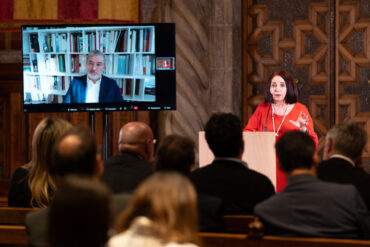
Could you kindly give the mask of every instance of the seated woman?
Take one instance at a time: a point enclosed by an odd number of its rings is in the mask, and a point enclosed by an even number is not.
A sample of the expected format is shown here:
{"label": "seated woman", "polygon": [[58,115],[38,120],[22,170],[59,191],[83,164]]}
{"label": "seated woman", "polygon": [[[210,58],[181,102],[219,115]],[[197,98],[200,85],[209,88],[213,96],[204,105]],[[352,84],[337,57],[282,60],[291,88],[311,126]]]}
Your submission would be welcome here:
{"label": "seated woman", "polygon": [[51,162],[51,157],[52,149],[56,140],[66,132],[72,125],[68,122],[62,119],[49,117],[42,120],[38,125],[35,130],[32,141],[32,160],[25,165],[16,169],[12,176],[8,194],[8,205],[15,207],[47,207],[54,194],[56,187],[55,181],[49,173],[49,169]]}
{"label": "seated woman", "polygon": [[89,178],[85,178],[74,176],[69,176],[63,181],[55,194],[55,197],[50,205],[49,220],[49,228],[50,246],[57,247],[103,247],[108,239],[108,232],[112,217],[111,193],[106,186],[98,181]]}
{"label": "seated woman", "polygon": [[145,180],[136,190],[131,201],[125,210],[118,219],[117,226],[120,233],[110,239],[108,243],[108,247],[122,247],[126,246],[135,247],[144,247],[148,246],[155,247],[196,247],[198,243],[197,226],[196,192],[188,179],[182,175],[172,172],[158,172]]}

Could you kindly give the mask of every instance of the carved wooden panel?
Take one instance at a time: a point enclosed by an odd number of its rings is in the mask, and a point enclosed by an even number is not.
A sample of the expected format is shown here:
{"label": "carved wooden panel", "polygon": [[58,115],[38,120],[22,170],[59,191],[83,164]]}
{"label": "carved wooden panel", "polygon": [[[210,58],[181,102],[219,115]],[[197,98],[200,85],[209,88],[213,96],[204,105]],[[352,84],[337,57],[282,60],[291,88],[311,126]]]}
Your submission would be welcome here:
{"label": "carved wooden panel", "polygon": [[284,69],[290,72],[296,80],[300,93],[299,101],[308,107],[313,119],[316,131],[320,138],[319,149],[322,149],[323,141],[322,137],[326,132],[330,124],[329,113],[330,102],[329,97],[329,57],[330,53],[329,46],[329,0],[313,1],[299,0],[295,1],[253,0],[244,0],[244,66],[243,70],[244,76],[244,98],[243,109],[244,122],[246,123],[257,105],[262,102],[267,78],[274,70]]}
{"label": "carved wooden panel", "polygon": [[[314,121],[315,129],[320,138],[319,151],[323,146],[323,137],[331,125],[346,119],[353,119],[363,125],[370,135],[370,1],[366,0],[351,1],[347,0],[299,0],[295,1],[281,0],[244,0],[243,10],[244,14],[244,42],[243,93],[244,97],[243,108],[243,114],[245,124],[255,108],[263,99],[265,82],[272,71],[282,68],[291,72],[297,81],[300,92],[299,101],[308,106]],[[370,144],[368,144],[364,153],[363,158],[370,160]],[[370,168],[370,162],[366,161],[368,167]]]}
{"label": "carved wooden panel", "polygon": [[[335,64],[336,68],[335,87],[335,98],[338,103],[335,108],[336,116],[336,123],[345,119],[353,119],[360,123],[364,126],[368,133],[370,133],[370,41],[370,1],[336,1],[336,59]],[[370,159],[370,145],[369,142],[364,153],[364,158]]]}

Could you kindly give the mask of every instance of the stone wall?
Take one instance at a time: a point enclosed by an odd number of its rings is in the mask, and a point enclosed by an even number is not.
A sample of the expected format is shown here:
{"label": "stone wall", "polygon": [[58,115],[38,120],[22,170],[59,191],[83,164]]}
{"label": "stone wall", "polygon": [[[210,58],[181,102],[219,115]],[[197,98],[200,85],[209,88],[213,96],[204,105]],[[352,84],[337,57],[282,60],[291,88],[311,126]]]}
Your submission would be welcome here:
{"label": "stone wall", "polygon": [[242,0],[142,0],[142,22],[176,22],[177,88],[177,111],[159,112],[158,121],[159,138],[169,134],[187,135],[197,142],[198,131],[202,130],[207,120],[213,112],[232,112],[241,117],[242,74]]}

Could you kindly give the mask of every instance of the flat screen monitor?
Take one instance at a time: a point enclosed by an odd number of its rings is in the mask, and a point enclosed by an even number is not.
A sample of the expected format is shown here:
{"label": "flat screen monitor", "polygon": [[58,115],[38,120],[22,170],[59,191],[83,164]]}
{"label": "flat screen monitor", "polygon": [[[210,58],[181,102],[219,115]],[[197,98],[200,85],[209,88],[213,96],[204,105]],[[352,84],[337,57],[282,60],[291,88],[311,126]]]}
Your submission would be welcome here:
{"label": "flat screen monitor", "polygon": [[23,88],[23,108],[25,113],[40,112],[68,112],[91,111],[125,111],[148,110],[176,110],[176,67],[175,44],[175,25],[171,23],[154,23],[150,24],[54,25],[22,25]]}

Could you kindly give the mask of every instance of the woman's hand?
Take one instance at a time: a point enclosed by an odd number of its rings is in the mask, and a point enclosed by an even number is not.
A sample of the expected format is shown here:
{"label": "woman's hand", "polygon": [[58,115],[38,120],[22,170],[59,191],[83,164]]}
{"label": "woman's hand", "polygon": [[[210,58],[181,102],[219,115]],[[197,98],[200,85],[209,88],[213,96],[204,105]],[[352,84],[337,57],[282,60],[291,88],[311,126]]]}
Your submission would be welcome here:
{"label": "woman's hand", "polygon": [[301,111],[296,121],[290,120],[290,124],[291,123],[297,127],[298,129],[304,132],[307,132],[308,128],[307,127],[309,119],[308,114],[306,114],[302,112]]}

